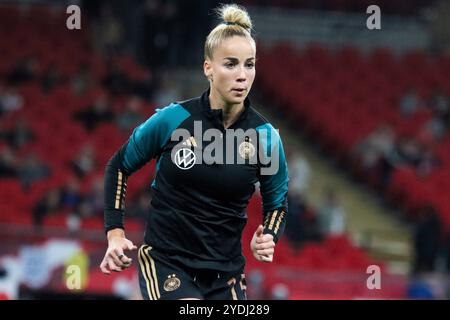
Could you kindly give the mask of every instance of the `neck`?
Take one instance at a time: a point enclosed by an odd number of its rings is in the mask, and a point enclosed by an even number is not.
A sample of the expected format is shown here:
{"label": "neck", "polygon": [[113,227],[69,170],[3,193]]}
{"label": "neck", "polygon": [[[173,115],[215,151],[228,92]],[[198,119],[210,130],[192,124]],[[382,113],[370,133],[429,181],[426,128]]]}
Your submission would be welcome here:
{"label": "neck", "polygon": [[226,129],[233,124],[238,118],[244,109],[244,103],[235,104],[231,104],[224,101],[212,88],[209,95],[209,100],[211,109],[222,109],[223,120],[223,124]]}

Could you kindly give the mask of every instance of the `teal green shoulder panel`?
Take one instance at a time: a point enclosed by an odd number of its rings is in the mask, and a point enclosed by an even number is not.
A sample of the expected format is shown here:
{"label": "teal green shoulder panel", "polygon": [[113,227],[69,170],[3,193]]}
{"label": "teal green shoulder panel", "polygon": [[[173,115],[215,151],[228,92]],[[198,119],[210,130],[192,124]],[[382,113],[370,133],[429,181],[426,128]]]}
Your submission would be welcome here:
{"label": "teal green shoulder panel", "polygon": [[189,112],[179,104],[174,103],[162,109],[157,109],[155,114],[134,130],[128,142],[123,160],[124,167],[128,172],[129,174],[135,171],[141,167],[146,163],[157,156],[170,138],[173,131],[184,121],[190,116]]}
{"label": "teal green shoulder panel", "polygon": [[270,123],[266,123],[256,128],[259,139],[259,146],[262,150],[264,160],[266,160],[259,170],[261,170],[259,179],[263,204],[263,211],[266,212],[274,210],[282,207],[287,210],[288,176],[288,169],[284,151],[280,135]]}

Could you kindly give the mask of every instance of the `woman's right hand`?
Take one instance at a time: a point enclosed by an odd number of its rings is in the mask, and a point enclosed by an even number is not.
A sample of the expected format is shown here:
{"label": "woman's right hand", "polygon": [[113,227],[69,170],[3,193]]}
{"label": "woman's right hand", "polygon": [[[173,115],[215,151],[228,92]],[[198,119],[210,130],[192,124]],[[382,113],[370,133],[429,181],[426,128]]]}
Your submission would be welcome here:
{"label": "woman's right hand", "polygon": [[137,248],[130,240],[126,239],[125,235],[124,230],[120,229],[114,229],[109,231],[107,235],[108,241],[108,248],[102,262],[101,261],[100,267],[101,271],[106,274],[110,274],[112,270],[113,271],[119,272],[126,268],[131,267],[132,259],[126,256],[124,253],[125,250],[136,250]]}

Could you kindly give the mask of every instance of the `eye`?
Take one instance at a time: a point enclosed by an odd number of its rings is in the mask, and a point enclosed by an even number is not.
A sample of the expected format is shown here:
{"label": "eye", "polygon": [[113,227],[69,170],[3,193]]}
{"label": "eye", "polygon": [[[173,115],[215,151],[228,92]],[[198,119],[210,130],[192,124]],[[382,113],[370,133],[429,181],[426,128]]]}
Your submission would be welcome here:
{"label": "eye", "polygon": [[228,63],[225,63],[225,66],[230,69],[234,67],[234,63],[230,62],[226,62]]}
{"label": "eye", "polygon": [[246,67],[250,69],[253,68],[254,68],[255,64],[252,62],[250,62],[246,64]]}

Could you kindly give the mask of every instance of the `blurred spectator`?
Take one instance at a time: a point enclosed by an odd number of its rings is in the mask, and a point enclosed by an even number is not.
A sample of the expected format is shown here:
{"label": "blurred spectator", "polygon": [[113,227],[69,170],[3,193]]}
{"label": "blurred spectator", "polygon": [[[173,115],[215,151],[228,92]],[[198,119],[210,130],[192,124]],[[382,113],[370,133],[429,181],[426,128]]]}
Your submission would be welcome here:
{"label": "blurred spectator", "polygon": [[[202,11],[206,14],[209,12],[207,7],[204,11],[200,6],[204,5],[204,1],[197,1],[195,6],[190,5],[182,1],[170,1],[146,0],[143,8],[144,12],[142,19],[143,41],[142,55],[147,65],[158,73],[163,67],[172,67],[180,64],[193,55],[201,54],[200,50],[192,50],[194,45],[198,45],[201,41],[196,41],[202,38],[201,31],[196,27],[200,25],[204,29],[208,24],[203,21],[199,21],[196,16]],[[187,25],[191,26],[187,29],[183,28]],[[189,21],[183,21],[184,17]]]}
{"label": "blurred spectator", "polygon": [[394,147],[395,138],[395,134],[391,126],[386,124],[382,124],[357,145],[355,151],[356,155],[362,160],[362,164],[365,169],[371,169],[375,167],[380,159],[384,157],[387,157]]}
{"label": "blurred spectator", "polygon": [[[80,215],[83,217],[95,216],[99,217],[103,217],[104,201],[104,190],[103,179],[100,177],[93,180],[91,184],[90,189],[88,193],[85,197],[82,203],[82,208],[80,211]],[[129,211],[127,209],[127,216],[129,215]]]}
{"label": "blurred spectator", "polygon": [[8,146],[4,146],[4,147],[0,149],[0,178],[10,178],[17,177],[19,169],[17,164],[18,160],[13,150]]}
{"label": "blurred spectator", "polygon": [[34,135],[28,124],[28,123],[25,119],[21,118],[14,125],[12,129],[4,133],[4,138],[11,147],[15,149],[19,149],[34,139]]}
{"label": "blurred spectator", "polygon": [[409,117],[417,111],[419,107],[419,100],[418,96],[416,92],[413,88],[409,88],[405,93],[401,99],[400,102],[400,110],[402,115],[406,117]]}
{"label": "blurred spectator", "polygon": [[431,104],[432,110],[438,112],[442,112],[448,110],[449,106],[449,100],[445,93],[444,93],[443,89],[437,89],[432,96],[431,100]]}
{"label": "blurred spectator", "polygon": [[416,171],[418,176],[422,177],[426,177],[430,175],[437,167],[441,166],[441,162],[434,153],[431,147],[427,146],[425,146],[424,145],[423,154],[419,163],[417,166]]}
{"label": "blurred spectator", "polygon": [[434,51],[438,53],[441,52],[445,53],[450,51],[450,3],[446,0],[441,0],[439,1],[434,1],[433,4],[429,10],[430,24],[430,35],[432,42],[431,44]]}
{"label": "blurred spectator", "polygon": [[79,220],[81,224],[81,219],[86,218],[93,217],[95,213],[94,214],[94,209],[88,199],[83,199],[80,204],[77,211],[73,212],[72,216],[72,220]]}
{"label": "blurred spectator", "polygon": [[11,72],[7,77],[8,84],[15,86],[19,86],[34,79],[36,75],[36,71],[38,63],[36,59],[32,57],[29,57],[18,62]]}
{"label": "blurred spectator", "polygon": [[183,50],[180,43],[180,28],[181,30],[180,24],[178,20],[179,4],[176,4],[175,1],[163,1],[162,4],[162,13],[164,28],[166,32],[167,40],[167,46],[166,51],[167,55],[163,57],[165,59],[164,63],[169,67],[173,67],[178,61],[178,54]]}
{"label": "blurred spectator", "polygon": [[94,79],[89,67],[87,65],[83,65],[80,69],[75,75],[72,79],[71,84],[72,91],[75,96],[82,96],[94,86]]}
{"label": "blurred spectator", "polygon": [[42,77],[41,82],[41,88],[43,92],[47,94],[52,92],[52,91],[57,85],[61,83],[63,79],[60,71],[58,66],[54,64],[49,67],[49,68],[44,74]]}
{"label": "blurred spectator", "polygon": [[271,292],[271,298],[274,300],[288,300],[290,295],[289,287],[282,283],[277,283],[272,287]]}
{"label": "blurred spectator", "polygon": [[116,96],[124,94],[130,91],[130,81],[117,62],[111,59],[108,63],[108,70],[106,75],[103,81],[103,84],[108,91],[112,96]]}
{"label": "blurred spectator", "polygon": [[308,189],[311,172],[310,166],[308,162],[302,155],[298,154],[290,154],[288,159],[289,167],[289,188],[291,188],[293,192],[302,194],[304,195]]}
{"label": "blurred spectator", "polygon": [[392,151],[387,158],[390,165],[392,167],[410,166],[414,167],[418,166],[421,160],[422,156],[422,147],[420,143],[413,138],[407,136],[403,136],[398,139]]}
{"label": "blurred spectator", "polygon": [[3,87],[0,84],[0,116],[1,116],[6,113],[19,110],[23,107],[23,100],[22,96],[18,93],[16,89],[13,88]]}
{"label": "blurred spectator", "polygon": [[248,299],[253,300],[264,300],[266,297],[267,299],[266,294],[264,288],[264,274],[261,270],[257,269],[251,269],[248,273]]}
{"label": "blurred spectator", "polygon": [[94,27],[95,33],[94,39],[95,39],[94,43],[97,47],[98,51],[102,53],[102,55],[112,54],[116,54],[121,52],[123,45],[124,30],[122,24],[122,22],[118,19],[113,10],[113,6],[108,2],[103,2],[100,11],[100,16]]}
{"label": "blurred spectator", "polygon": [[145,12],[143,22],[144,52],[149,67],[153,70],[157,70],[161,68],[167,67],[168,60],[170,56],[170,48],[174,40],[174,29],[177,24],[176,16],[177,8],[173,3],[154,0],[146,0],[144,8]]}
{"label": "blurred spectator", "polygon": [[419,134],[423,140],[424,140],[430,143],[442,141],[445,136],[447,132],[447,129],[443,119],[436,115],[433,115],[425,124],[420,133]]}
{"label": "blurred spectator", "polygon": [[[203,49],[202,45],[207,35],[205,26],[212,26],[215,22],[215,18],[213,14],[211,14],[210,8],[218,6],[221,1],[211,0],[200,0],[193,2],[179,1],[179,13],[177,23],[183,27],[180,30],[180,48],[177,60],[188,66],[196,66],[202,63],[201,58],[203,55]],[[190,28],[184,28],[187,24]]]}
{"label": "blurred spectator", "polygon": [[155,85],[156,80],[151,72],[146,72],[141,78],[137,80],[132,83],[133,87],[131,93],[135,94],[139,96],[147,101],[153,101],[154,99],[154,95],[156,88],[156,83]]}
{"label": "blurred spectator", "polygon": [[442,120],[446,128],[450,128],[450,100],[449,98],[442,89],[438,89],[434,94],[431,101],[431,107],[435,115]]}
{"label": "blurred spectator", "polygon": [[432,289],[430,285],[426,280],[423,273],[418,275],[413,277],[410,281],[408,285],[407,298],[410,299],[421,299],[419,300],[428,299],[434,299],[435,297],[432,291]]}
{"label": "blurred spectator", "polygon": [[68,182],[64,188],[63,187],[61,198],[61,204],[63,208],[68,210],[72,213],[77,213],[82,200],[82,196],[81,196],[79,183],[77,179],[71,178]]}
{"label": "blurred spectator", "polygon": [[306,204],[302,194],[293,192],[288,192],[289,213],[286,218],[285,235],[292,246],[298,251],[307,237],[306,222],[304,217],[306,213]]}
{"label": "blurred spectator", "polygon": [[80,151],[78,155],[74,161],[73,160],[72,167],[74,172],[78,178],[82,178],[89,174],[95,170],[95,150],[91,145],[87,144]]}
{"label": "blurred spectator", "polygon": [[106,95],[102,94],[97,97],[97,98],[92,106],[90,106],[85,109],[75,113],[74,118],[82,123],[88,131],[93,131],[96,127],[98,125],[103,122],[112,122],[114,119],[114,113],[110,110],[110,106]]}
{"label": "blurred spectator", "polygon": [[42,225],[44,217],[49,214],[56,212],[60,209],[61,194],[59,189],[55,188],[49,191],[49,192],[45,194],[43,198],[39,200],[35,207],[33,209],[33,223],[36,227],[40,227]]}
{"label": "blurred spectator", "polygon": [[408,298],[415,299],[432,299],[441,300],[446,299],[446,288],[445,277],[443,274],[436,272],[423,272],[418,274],[413,275],[410,281],[408,291]]}
{"label": "blurred spectator", "polygon": [[25,159],[20,167],[19,172],[19,177],[24,191],[29,191],[35,182],[47,178],[49,175],[49,168],[43,163],[39,159],[36,155],[30,154]]}
{"label": "blurred spectator", "polygon": [[422,209],[419,216],[419,220],[414,231],[414,241],[415,257],[413,269],[415,273],[426,272],[430,272],[435,270],[436,259],[440,248],[440,244],[442,240],[440,222],[437,213],[432,206],[427,206]]}
{"label": "blurred spectator", "polygon": [[127,133],[145,120],[145,117],[141,113],[143,101],[137,96],[132,96],[127,102],[126,109],[116,117],[116,121],[119,128],[122,132]]}
{"label": "blurred spectator", "polygon": [[431,147],[427,145],[424,145],[413,138],[408,137],[400,137],[390,152],[380,159],[378,176],[383,188],[387,187],[390,183],[391,175],[394,169],[405,166],[414,168],[419,176],[425,177],[431,174],[436,167],[440,166],[440,160],[435,155]]}
{"label": "blurred spectator", "polygon": [[79,217],[78,213],[69,213],[66,220],[66,226],[69,232],[73,233],[79,231],[82,222],[80,216]]}
{"label": "blurred spectator", "polygon": [[323,200],[319,209],[318,218],[321,232],[324,237],[330,236],[341,235],[346,232],[346,215],[344,210],[340,204],[338,199],[334,190],[330,188],[325,190]]}
{"label": "blurred spectator", "polygon": [[171,78],[170,80],[169,74],[166,72],[161,74],[160,85],[158,89],[155,94],[154,101],[158,106],[164,106],[174,102],[178,100],[180,96],[180,93],[177,86]]}

